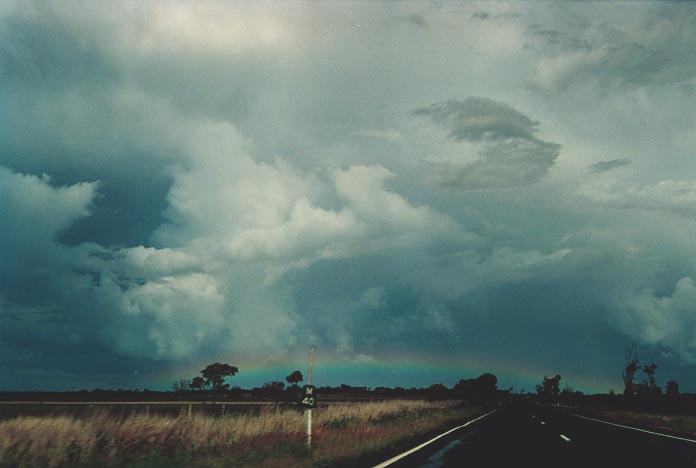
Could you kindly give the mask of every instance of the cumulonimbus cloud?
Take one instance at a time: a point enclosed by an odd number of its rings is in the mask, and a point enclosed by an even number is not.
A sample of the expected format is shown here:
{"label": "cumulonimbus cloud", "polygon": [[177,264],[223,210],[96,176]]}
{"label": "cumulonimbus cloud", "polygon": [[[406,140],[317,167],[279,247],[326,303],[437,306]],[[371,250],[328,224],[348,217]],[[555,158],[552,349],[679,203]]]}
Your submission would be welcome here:
{"label": "cumulonimbus cloud", "polygon": [[[359,4],[307,8],[219,3],[195,9],[185,2],[151,3],[132,9],[96,4],[50,2],[0,10],[0,165],[0,234],[0,371],[7,382],[33,382],[37,385],[144,385],[129,379],[135,369],[163,376],[167,369],[227,356],[232,360],[286,355],[303,347],[307,336],[344,357],[362,362],[402,348],[427,353],[481,352],[543,361],[548,346],[564,348],[568,369],[582,359],[599,372],[616,377],[614,365],[567,344],[582,335],[604,349],[624,347],[617,336],[695,360],[689,305],[694,299],[693,237],[696,187],[683,155],[692,147],[693,96],[683,94],[693,87],[693,10],[679,5],[667,13],[642,3],[630,18],[606,18],[592,4],[555,8],[546,4],[520,16],[514,4],[476,15],[469,6],[384,7]],[[589,165],[606,154],[627,154],[656,173],[632,183],[621,159]],[[466,90],[490,96],[433,101],[433,88],[449,97]],[[531,186],[535,189],[483,194],[467,192]],[[541,133],[553,121],[554,137]],[[670,95],[664,84],[682,87]],[[606,308],[606,320],[591,311]],[[401,111],[424,104],[406,117]]]}
{"label": "cumulonimbus cloud", "polygon": [[694,340],[696,333],[696,317],[694,313],[694,304],[696,300],[696,283],[692,277],[685,277],[677,281],[671,295],[665,296],[659,296],[652,288],[645,288],[639,291],[626,303],[619,306],[623,312],[621,323],[627,333],[633,336],[641,342],[671,350],[679,354],[682,359],[688,362],[696,362],[696,344]]}

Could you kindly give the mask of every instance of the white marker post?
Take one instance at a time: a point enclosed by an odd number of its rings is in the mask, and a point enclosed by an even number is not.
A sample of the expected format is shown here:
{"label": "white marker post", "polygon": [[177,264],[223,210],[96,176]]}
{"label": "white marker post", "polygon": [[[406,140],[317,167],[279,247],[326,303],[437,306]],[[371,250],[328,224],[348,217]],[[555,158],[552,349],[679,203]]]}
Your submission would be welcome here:
{"label": "white marker post", "polygon": [[[307,419],[307,448],[311,450],[312,438],[312,407],[306,409]],[[307,385],[312,385],[312,379],[314,360],[315,346],[311,344],[309,354],[309,360],[307,376]]]}

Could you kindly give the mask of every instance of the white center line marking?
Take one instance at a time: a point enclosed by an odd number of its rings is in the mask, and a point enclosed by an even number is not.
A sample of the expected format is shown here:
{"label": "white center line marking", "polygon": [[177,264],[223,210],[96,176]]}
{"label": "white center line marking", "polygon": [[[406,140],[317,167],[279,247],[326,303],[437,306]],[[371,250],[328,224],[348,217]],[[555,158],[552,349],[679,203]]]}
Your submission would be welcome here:
{"label": "white center line marking", "polygon": [[564,435],[565,434],[560,434],[560,436],[564,441],[569,442],[570,442],[571,439]]}
{"label": "white center line marking", "polygon": [[388,466],[405,457],[416,451],[441,438],[459,429],[467,426],[495,412],[496,410],[490,412],[471,420],[464,424],[456,427],[437,436],[432,439],[394,457],[379,464],[374,466],[373,468],[382,468]]}

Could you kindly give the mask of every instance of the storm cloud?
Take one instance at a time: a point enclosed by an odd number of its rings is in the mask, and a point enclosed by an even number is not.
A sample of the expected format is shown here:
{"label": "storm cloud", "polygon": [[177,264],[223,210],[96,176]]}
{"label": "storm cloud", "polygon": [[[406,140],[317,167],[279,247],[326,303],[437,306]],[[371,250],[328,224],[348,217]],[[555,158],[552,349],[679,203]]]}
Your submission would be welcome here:
{"label": "storm cloud", "polygon": [[[607,15],[604,4],[487,4],[485,14],[472,4],[342,3],[272,4],[153,2],[131,6],[75,2],[8,3],[0,7],[0,348],[0,371],[8,388],[161,387],[212,360],[227,360],[241,367],[240,384],[253,385],[280,377],[259,369],[302,365],[307,342],[317,343],[319,361],[343,364],[347,374],[330,378],[365,385],[450,383],[486,369],[497,373],[503,385],[530,386],[544,374],[559,373],[575,388],[594,390],[620,389],[622,351],[630,344],[659,365],[660,378],[676,378],[685,390],[696,387],[693,311],[696,166],[690,155],[696,141],[694,84],[693,35],[696,6],[641,3],[629,15]],[[393,356],[417,356],[431,364],[432,373],[413,376]],[[443,356],[462,363],[454,372],[441,366]],[[393,374],[371,373],[370,366],[391,366]],[[630,155],[630,159],[606,159],[605,155]]]}

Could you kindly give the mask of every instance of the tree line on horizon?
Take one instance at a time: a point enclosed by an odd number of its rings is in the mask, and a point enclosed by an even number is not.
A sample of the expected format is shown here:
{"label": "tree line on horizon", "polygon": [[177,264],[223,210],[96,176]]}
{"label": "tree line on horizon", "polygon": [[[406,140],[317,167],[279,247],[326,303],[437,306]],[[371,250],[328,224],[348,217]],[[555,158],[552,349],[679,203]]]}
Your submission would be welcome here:
{"label": "tree line on horizon", "polygon": [[[656,376],[656,371],[658,367],[655,363],[645,364],[641,365],[635,350],[632,347],[627,349],[625,356],[625,363],[622,375],[624,385],[623,396],[626,401],[641,401],[658,400],[663,397],[672,398],[678,396],[680,392],[678,382],[672,380],[666,381],[664,393],[661,387],[657,385]],[[635,382],[640,371],[644,374],[644,378],[642,382]]]}
{"label": "tree line on horizon", "polygon": [[[622,375],[624,386],[623,392],[618,395],[612,390],[604,394],[585,395],[582,391],[575,391],[567,384],[561,389],[561,376],[557,374],[551,377],[544,376],[541,382],[535,386],[536,393],[527,393],[520,389],[516,394],[513,388],[497,389],[498,379],[494,374],[486,372],[475,378],[463,378],[451,387],[438,383],[423,387],[370,387],[341,384],[337,386],[321,386],[317,388],[319,395],[352,394],[379,397],[396,397],[442,399],[459,399],[477,403],[500,401],[515,398],[535,398],[544,403],[567,403],[572,404],[590,401],[604,401],[612,405],[621,404],[625,406],[653,406],[666,402],[676,403],[680,393],[679,384],[673,380],[666,382],[664,392],[657,383],[656,374],[658,366],[653,363],[641,365],[633,348],[629,348],[626,353]],[[301,389],[299,384],[305,380],[301,371],[295,369],[282,379],[265,382],[261,386],[247,389],[231,385],[227,380],[239,373],[239,367],[226,363],[216,362],[207,366],[191,379],[180,379],[173,383],[171,388],[174,393],[189,397],[216,399],[220,397],[234,398],[248,396],[266,398],[278,402],[297,401]],[[111,390],[95,389],[91,392],[117,394],[138,393],[138,390]],[[692,400],[692,395],[679,399],[683,403]],[[144,389],[142,393],[167,393]],[[637,381],[641,372],[644,376],[643,381]],[[79,391],[51,393],[76,393],[89,391]],[[693,399],[696,405],[696,394]]]}
{"label": "tree line on horizon", "polygon": [[[224,394],[234,394],[242,391],[241,387],[232,387],[226,382],[227,378],[236,375],[239,371],[239,367],[224,363],[217,362],[207,366],[200,372],[201,376],[196,376],[191,379],[180,379],[172,384],[172,391],[183,394],[193,392],[201,394],[208,392],[215,398]],[[290,398],[298,398],[300,389],[298,384],[305,379],[300,370],[294,370],[285,377],[285,382],[279,381],[266,382],[259,388],[252,389],[258,394],[272,399],[276,402]]]}
{"label": "tree line on horizon", "polygon": [[[541,383],[535,387],[539,400],[544,403],[561,404],[579,404],[591,402],[599,403],[608,406],[619,406],[628,408],[649,409],[675,409],[696,406],[695,395],[689,395],[685,398],[680,397],[680,390],[678,382],[670,380],[665,383],[664,390],[657,383],[656,373],[658,366],[654,363],[647,363],[641,364],[634,348],[630,347],[626,350],[622,378],[624,386],[623,392],[619,395],[612,389],[606,394],[585,395],[579,391],[575,391],[566,384],[564,390],[560,389],[561,376],[557,374],[552,377],[544,377]],[[643,380],[639,381],[639,374],[643,373]]]}
{"label": "tree line on horizon", "polygon": [[[461,379],[450,388],[440,383],[421,388],[413,387],[409,388],[397,387],[379,387],[371,388],[342,384],[336,387],[318,387],[319,394],[344,393],[371,393],[386,396],[398,396],[427,397],[433,399],[461,399],[478,403],[499,401],[501,392],[506,393],[512,390],[498,390],[497,385],[498,379],[493,373],[485,373],[475,378]],[[238,367],[223,363],[216,362],[207,366],[200,372],[201,376],[196,376],[191,379],[180,379],[172,384],[172,391],[183,394],[191,393],[198,394],[210,393],[214,398],[224,395],[238,395],[244,391],[239,387],[232,387],[226,382],[227,378],[236,375],[239,371]],[[300,388],[298,384],[305,380],[300,370],[294,370],[284,378],[285,382],[279,380],[266,382],[260,387],[256,387],[249,390],[251,395],[269,398],[277,402],[295,400],[299,394]]]}

